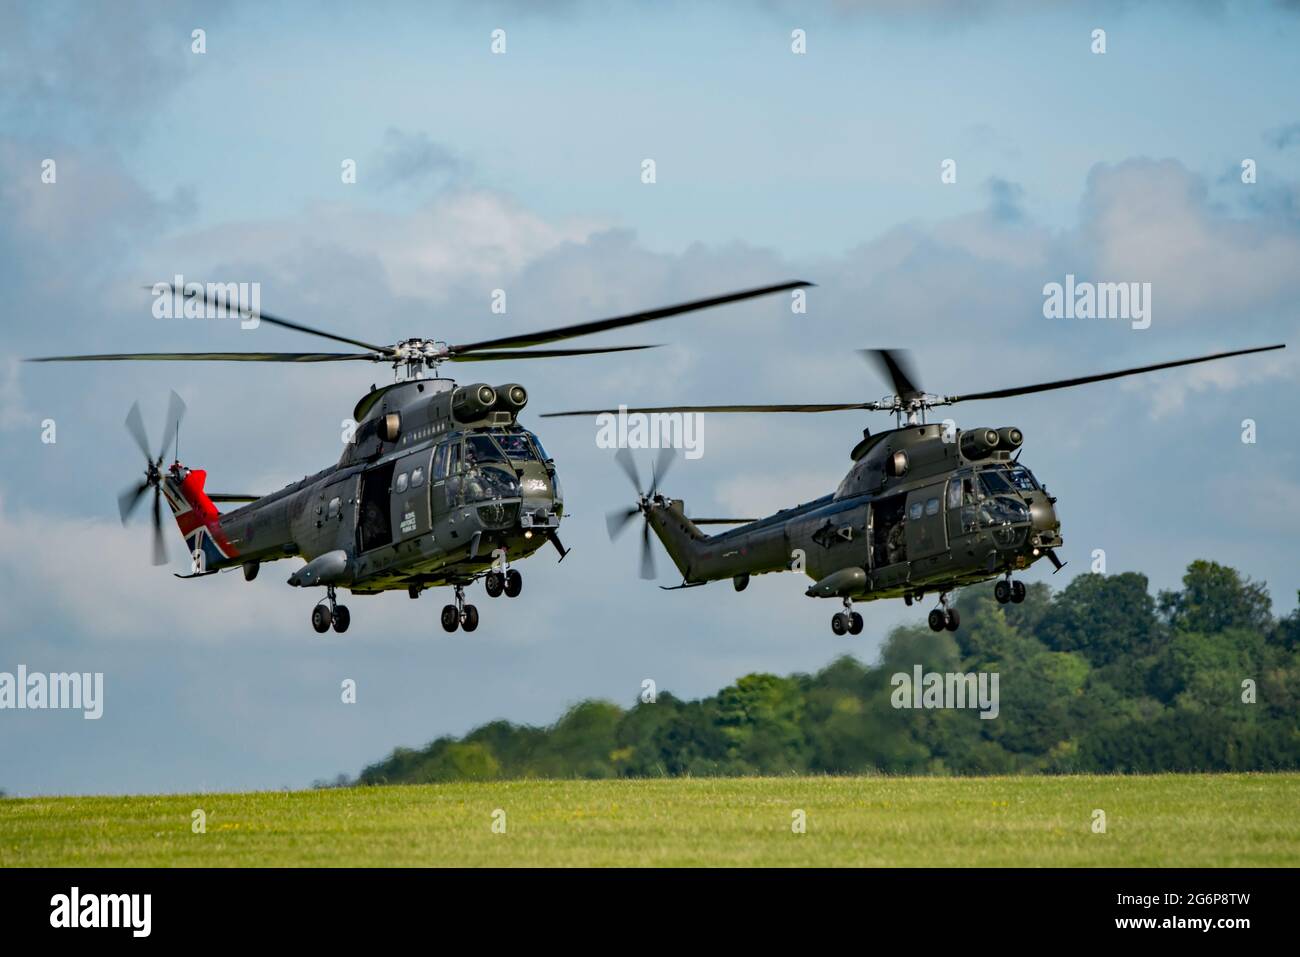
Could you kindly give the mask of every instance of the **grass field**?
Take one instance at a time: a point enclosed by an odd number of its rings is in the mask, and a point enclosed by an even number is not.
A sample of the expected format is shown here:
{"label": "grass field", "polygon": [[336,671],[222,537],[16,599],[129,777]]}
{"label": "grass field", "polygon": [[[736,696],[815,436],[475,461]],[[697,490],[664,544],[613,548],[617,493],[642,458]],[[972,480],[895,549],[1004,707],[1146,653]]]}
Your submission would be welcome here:
{"label": "grass field", "polygon": [[[1300,866],[1300,773],[1121,777],[655,779],[635,781],[521,781],[293,792],[126,797],[9,799],[0,801],[0,866],[588,865],[1143,866]],[[206,833],[192,833],[193,810],[206,812]],[[791,825],[798,809],[806,815],[806,833],[795,833]],[[1092,831],[1096,809],[1106,812],[1105,834]],[[493,832],[493,813],[504,810],[505,833]]]}

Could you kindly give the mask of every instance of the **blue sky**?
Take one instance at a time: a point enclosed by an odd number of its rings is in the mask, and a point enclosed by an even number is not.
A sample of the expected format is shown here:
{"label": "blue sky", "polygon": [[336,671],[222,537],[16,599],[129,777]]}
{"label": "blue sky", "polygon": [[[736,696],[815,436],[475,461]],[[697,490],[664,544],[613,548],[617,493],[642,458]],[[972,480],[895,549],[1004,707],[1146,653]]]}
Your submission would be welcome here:
{"label": "blue sky", "polygon": [[[623,481],[587,422],[536,420],[536,412],[618,402],[863,401],[886,391],[855,349],[909,346],[931,392],[971,391],[1251,345],[1288,341],[1288,351],[1126,383],[955,409],[961,425],[1020,425],[1028,436],[1024,459],[1060,498],[1069,567],[1051,583],[1059,586],[1105,548],[1109,571],[1143,570],[1156,588],[1175,586],[1190,560],[1215,557],[1267,582],[1279,612],[1295,607],[1297,512],[1295,335],[1300,274],[1300,116],[1299,15],[1279,4],[915,5],[872,4],[381,5],[378,9],[126,4],[112,10],[0,3],[0,283],[6,302],[0,361],[0,669],[105,671],[105,718],[0,711],[0,787],[18,795],[297,786],[495,717],[542,722],[589,694],[631,704],[646,676],[678,694],[701,695],[750,670],[813,670],[847,650],[870,661],[891,626],[921,617],[900,605],[864,605],[867,631],[851,643],[830,636],[830,605],[806,599],[793,576],[766,576],[739,597],[724,585],[665,595],[637,579],[634,548],[605,541],[603,511],[624,502]],[[382,367],[18,366],[17,357],[54,352],[225,348],[298,349],[307,343],[279,329],[153,321],[139,286],[175,274],[261,282],[265,309],[374,341],[422,334],[463,341],[796,277],[818,282],[803,317],[777,299],[674,320],[599,340],[670,344],[637,357],[471,366],[490,382],[523,381],[534,395],[526,418],[559,461],[572,514],[564,527],[572,558],[528,561],[521,600],[477,600],[485,623],[474,636],[445,637],[435,622],[441,596],[354,598],[348,637],[317,640],[306,622],[313,596],[285,586],[286,562],[247,585],[236,575],[185,583],[149,566],[146,530],[118,525],[114,497],[139,468],[120,422],[137,398],[155,431],[172,387],[189,403],[181,453],[220,489],[268,491],[337,459],[340,422]],[[697,513],[769,511],[833,489],[861,427],[886,421],[843,416],[707,419],[704,458],[677,466],[669,489]],[[1066,276],[1154,284],[1153,326],[1043,318],[1041,287]],[[358,681],[358,704],[338,702],[343,678]],[[508,290],[508,314],[490,314],[493,288]],[[58,183],[39,182],[43,158],[58,161]],[[1092,29],[1107,30],[1107,54],[1089,52]],[[207,30],[207,54],[190,53],[192,29]],[[40,443],[42,419],[57,420],[57,444]],[[1257,161],[1258,183],[1240,183],[1242,159]],[[956,159],[958,182],[941,184],[938,165]],[[489,53],[494,28],[506,29],[507,54]],[[340,182],[340,162],[357,160],[358,183]],[[789,52],[794,28],[807,31],[807,54]],[[656,160],[658,182],[640,183],[642,159]],[[1242,419],[1257,421],[1258,442],[1240,442]]]}

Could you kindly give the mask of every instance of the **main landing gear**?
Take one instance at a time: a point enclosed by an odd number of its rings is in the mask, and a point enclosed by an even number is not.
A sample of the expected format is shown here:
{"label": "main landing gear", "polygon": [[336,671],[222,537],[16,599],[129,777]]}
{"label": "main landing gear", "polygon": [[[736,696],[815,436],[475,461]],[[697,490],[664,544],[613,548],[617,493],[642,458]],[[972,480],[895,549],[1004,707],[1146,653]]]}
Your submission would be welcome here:
{"label": "main landing gear", "polygon": [[997,582],[994,587],[994,595],[999,604],[1005,604],[1009,602],[1019,604],[1025,600],[1027,593],[1027,589],[1023,582],[1018,580],[1012,582],[1009,572],[1006,578]]}
{"label": "main landing gear", "polygon": [[862,632],[864,625],[863,618],[859,613],[852,611],[852,603],[851,598],[843,598],[844,610],[832,616],[832,631],[837,636],[848,634],[856,636]]}
{"label": "main landing gear", "polygon": [[957,609],[949,607],[947,593],[942,593],[939,598],[941,607],[932,610],[928,617],[928,624],[932,631],[939,632],[945,630],[955,632],[960,624],[960,617]]}
{"label": "main landing gear", "polygon": [[441,612],[441,625],[447,633],[455,632],[459,626],[467,632],[473,632],[478,627],[479,617],[475,605],[465,603],[463,586],[458,584],[455,587],[455,604],[446,605]]}
{"label": "main landing gear", "polygon": [[522,575],[514,569],[508,569],[503,572],[494,569],[486,573],[484,580],[485,589],[489,597],[495,598],[500,596],[503,592],[508,597],[513,598],[518,596],[522,589]]}
{"label": "main landing gear", "polygon": [[322,634],[328,631],[332,626],[337,633],[341,634],[347,631],[350,624],[350,613],[347,607],[336,603],[336,587],[330,584],[327,588],[327,598],[313,608],[311,615],[312,626],[317,633]]}

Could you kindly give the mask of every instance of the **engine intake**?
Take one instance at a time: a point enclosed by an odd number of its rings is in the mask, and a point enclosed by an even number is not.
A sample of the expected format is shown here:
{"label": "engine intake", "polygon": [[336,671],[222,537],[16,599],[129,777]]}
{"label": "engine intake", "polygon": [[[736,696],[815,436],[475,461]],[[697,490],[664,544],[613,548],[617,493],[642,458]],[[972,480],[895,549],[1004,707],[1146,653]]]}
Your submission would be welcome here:
{"label": "engine intake", "polygon": [[522,385],[516,384],[506,384],[496,388],[497,396],[495,408],[500,411],[506,411],[516,414],[524,408],[528,400],[528,393]]}
{"label": "engine intake", "polygon": [[466,423],[481,419],[489,413],[498,402],[498,392],[484,382],[456,389],[451,401],[451,413],[458,422]]}
{"label": "engine intake", "polygon": [[989,428],[981,428],[963,431],[959,441],[959,447],[962,455],[968,459],[975,460],[986,458],[999,448],[1000,440],[999,431]]}

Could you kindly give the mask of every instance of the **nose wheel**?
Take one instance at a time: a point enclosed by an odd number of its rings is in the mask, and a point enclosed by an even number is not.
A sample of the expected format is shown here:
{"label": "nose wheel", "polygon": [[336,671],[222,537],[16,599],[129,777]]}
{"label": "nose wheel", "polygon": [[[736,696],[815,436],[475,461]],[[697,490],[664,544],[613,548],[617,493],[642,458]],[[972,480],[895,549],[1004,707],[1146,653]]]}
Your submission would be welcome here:
{"label": "nose wheel", "polygon": [[350,613],[347,607],[337,604],[335,586],[327,586],[327,595],[325,600],[317,604],[313,609],[311,615],[312,628],[319,634],[325,634],[332,626],[336,633],[342,634],[347,631],[350,624]]}
{"label": "nose wheel", "polygon": [[444,606],[441,615],[441,624],[446,632],[451,633],[460,628],[467,632],[473,632],[478,627],[479,619],[476,607],[471,604],[466,604],[464,597],[464,589],[462,585],[455,585],[455,603]]}
{"label": "nose wheel", "polygon": [[858,613],[853,611],[851,599],[844,598],[844,610],[833,615],[831,628],[834,634],[839,637],[847,634],[856,636],[863,630],[864,624],[862,616]]}
{"label": "nose wheel", "polygon": [[994,595],[999,604],[1013,603],[1018,604],[1025,600],[1027,593],[1027,589],[1023,582],[1018,580],[1012,581],[1008,573],[1007,578],[999,581],[994,585]]}
{"label": "nose wheel", "polygon": [[960,624],[960,616],[956,609],[949,606],[948,594],[944,593],[940,597],[940,608],[933,609],[928,615],[928,624],[932,631],[939,632],[945,630],[955,632]]}

